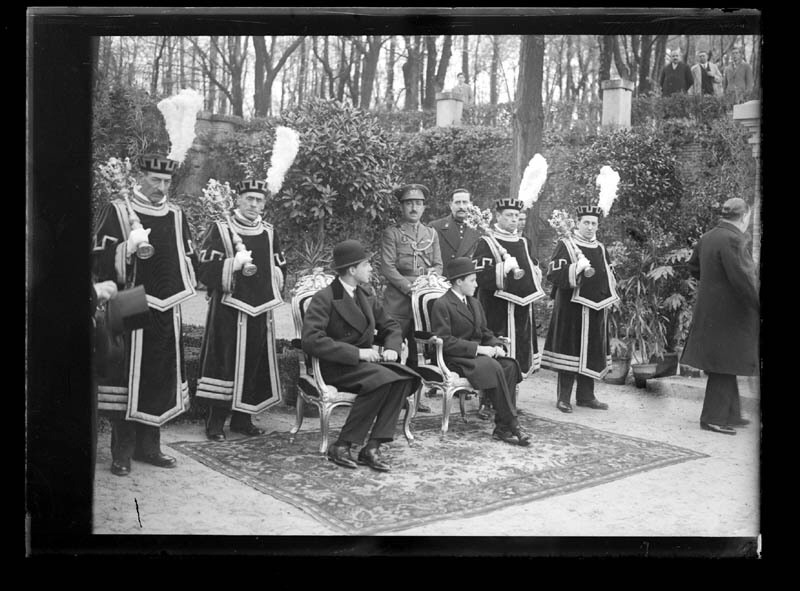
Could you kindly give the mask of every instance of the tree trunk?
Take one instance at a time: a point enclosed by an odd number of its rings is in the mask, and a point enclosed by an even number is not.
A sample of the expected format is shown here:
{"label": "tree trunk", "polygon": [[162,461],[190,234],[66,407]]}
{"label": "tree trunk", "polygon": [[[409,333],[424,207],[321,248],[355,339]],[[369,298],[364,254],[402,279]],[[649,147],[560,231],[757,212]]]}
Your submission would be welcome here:
{"label": "tree trunk", "polygon": [[452,44],[453,40],[452,35],[445,35],[443,43],[442,52],[437,69],[436,76],[436,85],[437,91],[443,91],[447,72],[452,54]]}
{"label": "tree trunk", "polygon": [[211,36],[209,50],[209,70],[208,74],[209,78],[208,105],[209,103],[208,110],[212,113],[216,113],[217,104],[216,89],[216,85],[214,81],[217,75],[217,53],[216,49],[219,37],[217,36]]}
{"label": "tree trunk", "polygon": [[413,39],[409,36],[404,36],[407,50],[407,58],[402,68],[405,86],[405,98],[404,111],[416,111],[419,107],[421,60],[421,36],[417,35]]}
{"label": "tree trunk", "polygon": [[354,67],[352,78],[350,80],[350,89],[351,99],[354,106],[360,106],[360,90],[361,74],[362,60],[360,54],[356,57],[356,47],[351,45],[351,62]]}
{"label": "tree trunk", "polygon": [[300,48],[301,49],[299,78],[298,82],[297,99],[297,106],[301,106],[303,103],[307,73],[307,46],[306,48],[305,38],[303,38]]}
{"label": "tree trunk", "polygon": [[430,110],[434,109],[436,105],[435,97],[436,91],[436,82],[435,78],[437,54],[436,43],[436,36],[427,35],[425,38],[425,44],[427,57],[426,62],[425,79],[423,105],[423,109]]}
{"label": "tree trunk", "polygon": [[492,55],[490,69],[490,105],[498,105],[498,66],[500,59],[500,35],[492,35]]}
{"label": "tree trunk", "polygon": [[167,97],[173,95],[174,79],[173,54],[173,37],[167,37],[166,54],[166,66],[165,75],[163,79],[164,85],[164,93]]}
{"label": "tree trunk", "polygon": [[601,81],[610,80],[610,74],[613,50],[611,42],[614,37],[602,35],[604,36],[599,36],[600,52],[600,63],[599,74],[598,95],[602,101],[603,94]]}
{"label": "tree trunk", "polygon": [[619,76],[624,80],[630,80],[630,70],[621,53],[619,43],[619,36],[611,36],[611,43],[614,62]]}
{"label": "tree trunk", "polygon": [[695,35],[686,35],[686,50],[684,54],[684,61],[687,65],[691,65],[696,62],[695,47]]}
{"label": "tree trunk", "polygon": [[254,105],[254,112],[256,117],[264,117],[268,110],[267,102],[265,94],[264,84],[266,72],[270,69],[269,59],[270,57],[266,47],[266,41],[264,35],[253,35],[252,40],[255,54],[254,73],[254,93],[253,97]]}
{"label": "tree trunk", "polygon": [[389,50],[387,54],[386,68],[387,74],[385,101],[386,107],[389,111],[393,110],[394,104],[394,70],[396,59],[396,37],[391,35]]}
{"label": "tree trunk", "polygon": [[640,42],[639,77],[638,95],[645,95],[651,92],[652,88],[652,82],[649,76],[651,60],[651,54],[653,43],[653,37],[650,35],[642,35]]}
{"label": "tree trunk", "polygon": [[362,109],[368,109],[371,103],[377,69],[379,62],[381,49],[383,42],[382,36],[378,35],[367,37],[367,51],[364,56],[363,65],[361,76],[360,99],[359,103]]}
{"label": "tree trunk", "polygon": [[167,41],[167,37],[161,38],[159,43],[159,37],[156,37],[156,42],[154,48],[154,56],[152,64],[152,72],[150,90],[150,96],[155,99],[158,95],[158,88],[160,64]]}
{"label": "tree trunk", "polygon": [[133,37],[133,43],[132,58],[127,68],[127,86],[133,86],[135,82],[136,64],[138,59],[139,41],[139,37]]}
{"label": "tree trunk", "polygon": [[[519,74],[516,94],[515,109],[512,119],[513,141],[513,156],[509,197],[515,198],[518,196],[519,186],[522,175],[531,158],[542,149],[543,123],[542,100],[542,83],[544,59],[544,35],[523,36],[520,51]],[[538,245],[538,221],[540,208],[538,200],[528,213],[524,235],[528,238],[533,255],[537,257]]]}
{"label": "tree trunk", "polygon": [[469,35],[462,35],[462,58],[461,73],[463,73],[467,80],[471,80],[471,77],[469,73]]}
{"label": "tree trunk", "polygon": [[192,50],[191,67],[191,87],[196,89],[197,82],[196,79],[196,60],[197,52]]}
{"label": "tree trunk", "polygon": [[655,48],[655,52],[652,69],[651,82],[654,86],[658,85],[661,73],[665,64],[666,52],[666,48],[668,40],[668,35],[659,35],[656,37]]}

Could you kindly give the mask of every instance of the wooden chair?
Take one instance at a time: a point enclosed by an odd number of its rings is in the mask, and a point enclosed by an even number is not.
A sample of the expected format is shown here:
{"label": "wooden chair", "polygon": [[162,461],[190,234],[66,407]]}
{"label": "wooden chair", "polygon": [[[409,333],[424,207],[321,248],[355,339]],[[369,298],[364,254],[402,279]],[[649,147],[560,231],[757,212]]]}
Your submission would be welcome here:
{"label": "wooden chair", "polygon": [[[319,290],[329,285],[335,276],[323,273],[322,268],[315,268],[311,274],[300,277],[293,291],[291,302],[292,314],[297,338],[292,341],[294,347],[301,350],[300,363],[300,373],[296,406],[296,421],[290,432],[289,442],[293,442],[302,425],[304,417],[304,407],[306,403],[316,406],[319,411],[322,438],[319,452],[326,453],[328,446],[330,417],[334,408],[341,406],[351,407],[356,398],[356,394],[339,390],[333,386],[326,384],[322,376],[319,365],[319,359],[302,352],[301,340],[304,315],[313,295]],[[406,400],[406,411],[403,423],[404,434],[410,446],[415,438],[409,429],[416,407],[415,400],[419,395],[419,389]]]}
{"label": "wooden chair", "polygon": [[[465,406],[465,398],[473,393],[478,400],[482,400],[480,391],[474,388],[467,379],[448,369],[443,358],[443,340],[432,333],[431,315],[434,302],[450,288],[450,283],[444,278],[432,272],[417,279],[412,287],[411,296],[413,315],[419,360],[417,371],[422,377],[423,388],[441,390],[443,399],[441,436],[445,436],[449,427],[449,418],[453,397],[458,395],[461,416],[464,422],[468,422]],[[431,357],[430,361],[425,357],[427,348],[427,356]]]}

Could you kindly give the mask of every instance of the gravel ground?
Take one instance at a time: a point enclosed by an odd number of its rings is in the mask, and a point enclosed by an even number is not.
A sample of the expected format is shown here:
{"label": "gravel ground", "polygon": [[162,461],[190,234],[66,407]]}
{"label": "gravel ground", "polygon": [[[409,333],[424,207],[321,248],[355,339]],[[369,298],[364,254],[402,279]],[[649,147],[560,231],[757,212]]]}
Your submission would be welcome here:
{"label": "gravel ground", "polygon": [[[612,432],[668,443],[701,452],[710,456],[638,474],[571,493],[540,499],[475,517],[446,520],[390,534],[396,536],[666,536],[757,537],[760,532],[760,420],[757,403],[743,405],[752,423],[732,437],[700,430],[698,422],[703,398],[669,395],[598,382],[597,397],[611,405],[607,412],[578,408],[569,416],[555,409],[555,373],[543,369],[520,384],[519,407],[529,413],[554,420],[572,422]],[[130,476],[122,478],[110,474],[110,431],[104,427],[99,435],[94,514],[95,534],[331,535],[339,534],[294,507],[220,474],[168,447],[171,441],[204,440],[203,424],[195,422],[172,422],[161,429],[165,452],[178,456],[179,466],[172,471],[134,462]],[[293,423],[294,410],[283,407],[270,410],[255,418],[255,423],[269,431],[288,431]],[[202,324],[205,313],[205,300],[200,296],[184,307],[184,323]],[[277,337],[294,337],[288,305],[276,313]],[[303,429],[318,429],[318,419],[307,418]],[[332,425],[340,426],[346,412],[335,412]],[[441,412],[441,398],[427,400],[436,412]],[[405,444],[401,436],[393,445]]]}

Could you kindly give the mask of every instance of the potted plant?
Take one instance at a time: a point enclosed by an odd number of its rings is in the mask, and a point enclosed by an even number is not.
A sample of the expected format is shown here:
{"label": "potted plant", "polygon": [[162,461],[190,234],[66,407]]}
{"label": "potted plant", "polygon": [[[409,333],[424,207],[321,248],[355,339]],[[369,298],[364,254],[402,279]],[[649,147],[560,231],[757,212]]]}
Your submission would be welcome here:
{"label": "potted plant", "polygon": [[666,275],[657,264],[655,243],[651,242],[647,244],[632,244],[628,250],[629,256],[617,288],[621,299],[619,307],[622,327],[625,335],[624,339],[631,356],[631,368],[636,386],[643,389],[646,380],[655,376],[658,362],[664,358],[667,342],[665,325],[667,318],[662,312],[663,302],[659,292],[659,284]]}
{"label": "potted plant", "polygon": [[618,302],[613,307],[609,316],[609,350],[612,360],[612,367],[603,379],[605,382],[620,385],[625,384],[630,368],[631,360],[630,349],[626,337],[623,333],[622,319],[622,311]]}

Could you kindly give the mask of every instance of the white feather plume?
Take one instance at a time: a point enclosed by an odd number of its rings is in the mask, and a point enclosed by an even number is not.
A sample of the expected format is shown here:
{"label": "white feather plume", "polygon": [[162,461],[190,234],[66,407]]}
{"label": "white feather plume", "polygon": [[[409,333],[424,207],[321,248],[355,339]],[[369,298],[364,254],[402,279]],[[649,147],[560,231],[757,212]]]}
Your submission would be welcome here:
{"label": "white feather plume", "polygon": [[273,147],[270,164],[266,180],[269,191],[272,195],[276,195],[281,189],[283,185],[285,176],[297,155],[299,148],[299,134],[293,129],[283,126],[276,127],[275,141]]}
{"label": "white feather plume", "polygon": [[603,212],[604,216],[608,216],[611,207],[617,195],[617,189],[620,179],[619,174],[608,165],[602,167],[596,180],[596,184],[600,189],[600,193],[597,204]]}
{"label": "white feather plume", "polygon": [[195,138],[195,127],[197,114],[203,107],[204,100],[202,95],[192,89],[182,89],[178,94],[160,101],[157,105],[164,118],[166,129],[169,135],[171,148],[167,157],[178,162],[183,162]]}
{"label": "white feather plume", "polygon": [[546,180],[548,166],[546,160],[541,155],[537,153],[532,158],[526,168],[519,186],[518,199],[523,202],[526,209],[532,206],[538,199],[539,194]]}

